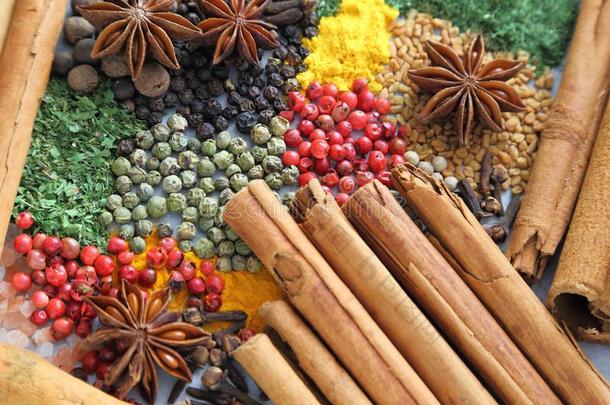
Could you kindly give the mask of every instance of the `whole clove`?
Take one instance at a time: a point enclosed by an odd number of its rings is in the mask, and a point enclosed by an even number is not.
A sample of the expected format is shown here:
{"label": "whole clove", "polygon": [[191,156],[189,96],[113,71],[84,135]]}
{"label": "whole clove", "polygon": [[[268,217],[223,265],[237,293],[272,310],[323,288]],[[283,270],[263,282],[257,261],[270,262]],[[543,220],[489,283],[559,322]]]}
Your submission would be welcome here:
{"label": "whole clove", "polygon": [[500,209],[498,213],[499,216],[504,215],[504,208],[502,202],[502,181],[501,179],[497,177],[492,175],[491,178],[491,183],[493,187],[493,189],[492,196],[498,201],[500,205]]}
{"label": "whole clove", "polygon": [[478,197],[477,197],[469,183],[463,179],[458,182],[458,189],[461,196],[464,202],[469,209],[477,219],[481,219],[484,215],[481,209]]}
{"label": "whole clove", "polygon": [[300,9],[301,5],[301,0],[287,0],[285,1],[272,1],[268,3],[264,10],[265,14],[271,15],[280,13],[289,9]]}
{"label": "whole clove", "polygon": [[226,357],[222,350],[218,348],[215,348],[209,351],[209,363],[214,366],[220,366],[223,362],[223,361]]}
{"label": "whole clove", "polygon": [[492,190],[490,182],[491,182],[493,168],[492,163],[492,157],[491,152],[487,151],[484,156],[481,163],[480,179],[480,183],[479,190],[483,196],[489,196]]}
{"label": "whole clove", "polygon": [[237,400],[245,405],[261,405],[260,403],[251,397],[247,394],[233,386],[225,382],[221,383],[217,389],[217,391],[227,394],[237,399]]}
{"label": "whole clove", "polygon": [[225,377],[225,372],[219,367],[215,366],[211,366],[206,368],[202,376],[201,380],[203,385],[213,390],[219,386],[219,385]]}
{"label": "whole clove", "polygon": [[249,393],[249,388],[247,384],[246,379],[243,374],[241,370],[234,359],[229,359],[226,363],[226,372],[227,370],[229,380],[239,389],[245,392],[245,393]]}
{"label": "whole clove", "polygon": [[[180,395],[184,389],[185,385],[186,387],[186,382],[185,382],[181,380],[177,380],[172,388],[168,397],[167,401],[169,404],[173,404]],[[197,369],[197,365],[193,364],[189,364],[189,369],[193,372]]]}
{"label": "whole clove", "polygon": [[189,356],[189,360],[194,364],[195,364],[199,367],[204,367],[206,364],[209,358],[209,351],[207,347],[203,346],[198,346],[191,352]]}
{"label": "whole clove", "polygon": [[[206,401],[212,404],[217,405],[231,405],[234,399],[229,395],[223,392],[215,391],[208,391],[201,389],[193,387],[187,387],[186,391],[188,395],[201,400]],[[192,403],[195,404],[195,402]]]}
{"label": "whole clove", "polygon": [[291,8],[276,14],[264,16],[264,20],[269,23],[273,24],[277,26],[281,26],[293,24],[297,22],[302,18],[303,14],[301,10],[297,8]]}
{"label": "whole clove", "polygon": [[500,213],[502,210],[502,205],[500,201],[495,198],[491,196],[487,196],[489,197],[485,197],[481,203],[481,208],[487,212],[495,215]]}
{"label": "whole clove", "polygon": [[229,334],[222,337],[222,346],[224,351],[227,355],[231,355],[242,343],[241,339],[236,335],[234,334]]}
{"label": "whole clove", "polygon": [[502,215],[497,223],[490,225],[485,225],[484,229],[494,242],[499,243],[504,241],[508,235],[509,229],[517,214],[519,210],[521,202],[521,196],[514,196],[511,200],[503,216]]}
{"label": "whole clove", "polygon": [[245,327],[245,320],[237,322],[235,322],[230,326],[217,332],[213,334],[214,339],[216,340],[219,345],[222,345],[222,341],[223,337],[229,334],[236,334],[242,329]]}

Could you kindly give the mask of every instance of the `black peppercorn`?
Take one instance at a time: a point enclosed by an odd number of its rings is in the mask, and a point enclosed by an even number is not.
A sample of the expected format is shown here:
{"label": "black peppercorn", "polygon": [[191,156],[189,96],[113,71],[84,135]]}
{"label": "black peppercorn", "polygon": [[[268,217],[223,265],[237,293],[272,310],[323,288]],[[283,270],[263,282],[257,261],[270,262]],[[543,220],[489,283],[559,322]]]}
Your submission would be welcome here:
{"label": "black peppercorn", "polygon": [[315,26],[317,25],[319,21],[317,13],[315,11],[311,11],[313,12],[305,13],[302,18],[301,21],[304,27],[311,26]]}
{"label": "black peppercorn", "polygon": [[285,79],[295,77],[296,73],[294,67],[293,67],[289,65],[286,65],[282,66],[279,72],[281,76]]}
{"label": "black peppercorn", "polygon": [[273,50],[273,54],[272,52],[273,57],[281,60],[285,59],[287,55],[288,51],[284,45]]}
{"label": "black peppercorn", "polygon": [[121,106],[124,110],[129,112],[132,113],[135,111],[136,107],[134,100],[128,99],[126,100],[122,100],[120,103]]}
{"label": "black peppercorn", "polygon": [[212,73],[209,69],[205,68],[201,68],[197,73],[197,75],[198,79],[205,83],[205,82],[209,81],[212,77]]}
{"label": "black peppercorn", "polygon": [[250,73],[253,77],[257,77],[261,75],[264,71],[264,67],[263,66],[259,64],[260,65],[255,65],[251,67],[249,71]]}
{"label": "black peppercorn", "polygon": [[212,96],[217,97],[223,94],[224,90],[223,84],[221,80],[217,79],[213,79],[208,82],[208,88]]}
{"label": "black peppercorn", "polygon": [[263,90],[263,96],[268,100],[272,101],[276,99],[279,95],[279,91],[276,87],[270,86],[266,86]]}
{"label": "black peppercorn", "polygon": [[134,101],[136,105],[136,106],[140,106],[148,104],[147,103],[147,101],[145,97],[140,94],[136,94],[135,98],[134,96]]}
{"label": "black peppercorn", "polygon": [[195,13],[193,12],[186,14],[186,18],[193,24],[196,25],[200,23],[201,22],[201,18]]}
{"label": "black peppercorn", "polygon": [[206,85],[201,85],[196,89],[195,93],[198,98],[202,100],[207,100],[211,98],[211,94]]}
{"label": "black peppercorn", "polygon": [[271,121],[271,120],[276,114],[274,110],[272,109],[268,109],[260,112],[258,120],[258,122],[265,125],[269,125]]}
{"label": "black peppercorn", "polygon": [[289,78],[282,84],[281,88],[283,93],[286,94],[293,91],[299,91],[300,89],[300,84],[296,78]]}
{"label": "black peppercorn", "polygon": [[223,82],[223,83],[225,91],[230,92],[235,91],[236,87],[235,83],[229,78]]}
{"label": "black peppercorn", "polygon": [[261,91],[259,87],[255,86],[250,86],[248,89],[247,96],[252,99],[254,99],[260,95],[261,93]]}
{"label": "black peppercorn", "polygon": [[170,84],[170,88],[175,92],[179,92],[183,90],[186,86],[186,81],[184,77],[182,76],[177,76],[173,78],[172,77]]}
{"label": "black peppercorn", "polygon": [[182,104],[189,105],[192,103],[195,97],[192,89],[186,88],[178,93],[178,96]]}
{"label": "black peppercorn", "polygon": [[193,100],[193,102],[190,107],[191,107],[191,112],[194,113],[204,113],[206,104],[200,99],[197,98]]}
{"label": "black peppercorn", "polygon": [[229,70],[225,68],[220,66],[215,66],[212,70],[213,75],[217,78],[221,80],[223,80],[229,77]]}
{"label": "black peppercorn", "polygon": [[263,88],[266,84],[266,81],[263,76],[259,76],[254,79],[253,85],[259,88]]}
{"label": "black peppercorn", "polygon": [[117,154],[121,156],[127,156],[131,154],[134,148],[133,144],[130,140],[126,139],[121,139],[123,140],[120,140],[117,146]]}
{"label": "black peppercorn", "polygon": [[185,3],[179,3],[177,9],[177,13],[181,15],[186,15],[189,11],[188,5]]}
{"label": "black peppercorn", "polygon": [[241,112],[252,112],[256,111],[253,101],[245,98],[243,98],[238,102],[238,107]]}
{"label": "black peppercorn", "polygon": [[301,45],[299,47],[298,45],[297,52],[298,52],[300,56],[304,58],[308,56],[310,52],[309,51],[307,48]]}
{"label": "black peppercorn", "polygon": [[253,84],[254,82],[254,77],[248,72],[244,72],[239,78],[239,84],[242,85],[244,84],[249,86]]}
{"label": "black peppercorn", "polygon": [[149,108],[143,105],[140,105],[136,108],[135,113],[136,117],[143,120],[147,119],[150,113],[150,112]]}
{"label": "black peppercorn", "polygon": [[227,101],[230,105],[237,106],[242,97],[241,96],[238,92],[234,91],[232,93],[231,91],[227,97]]}
{"label": "black peppercorn", "polygon": [[236,128],[241,132],[245,134],[249,134],[254,126],[258,122],[258,118],[255,114],[248,112],[242,112],[237,116],[236,123]]}
{"label": "black peppercorn", "polygon": [[242,96],[246,97],[247,95],[249,86],[247,84],[243,83],[242,83],[238,85],[238,93]]}
{"label": "black peppercorn", "polygon": [[276,87],[280,87],[283,81],[283,80],[280,74],[278,73],[271,73],[268,77],[268,84],[269,84]]}
{"label": "black peppercorn", "polygon": [[297,74],[305,72],[307,69],[307,65],[303,63],[296,65],[295,68]]}
{"label": "black peppercorn", "polygon": [[164,102],[166,106],[166,107],[170,108],[175,107],[178,105],[179,101],[178,97],[175,93],[171,92],[167,92],[164,97]]}
{"label": "black peppercorn", "polygon": [[265,65],[265,70],[267,74],[276,73],[280,70],[279,69],[281,62],[280,60],[272,58],[269,58],[266,67]]}
{"label": "black peppercorn", "polygon": [[133,83],[129,78],[125,77],[126,78],[121,78],[117,80],[112,83],[112,90],[115,96],[115,98],[119,100],[131,98],[135,95],[135,89]]}
{"label": "black peppercorn", "polygon": [[163,120],[163,113],[154,111],[149,114],[147,120],[148,124],[152,126],[161,123]]}
{"label": "black peppercorn", "polygon": [[279,38],[279,42],[281,46],[287,46],[289,44],[289,40],[285,37],[282,35],[280,35]]}
{"label": "black peppercorn", "polygon": [[195,90],[202,84],[200,80],[197,77],[193,77],[188,79],[186,84],[189,89]]}
{"label": "black peppercorn", "polygon": [[309,38],[312,38],[318,35],[318,29],[314,26],[310,26],[306,28],[304,32],[304,35]]}
{"label": "black peppercorn", "polygon": [[197,138],[201,141],[212,138],[215,132],[214,126],[207,122],[205,122],[197,126],[196,133]]}
{"label": "black peppercorn", "polygon": [[203,123],[204,123],[205,119],[203,114],[201,113],[192,113],[191,115],[187,117],[187,120],[190,127],[195,128],[196,128]]}
{"label": "black peppercorn", "polygon": [[299,29],[296,25],[292,24],[290,25],[284,26],[282,30],[284,35],[289,39],[296,38],[298,38],[299,34]]}
{"label": "black peppercorn", "polygon": [[151,111],[158,112],[163,112],[165,108],[165,104],[163,98],[161,97],[157,97],[159,98],[150,99],[149,102],[149,107]]}
{"label": "black peppercorn", "polygon": [[288,106],[286,102],[283,98],[279,98],[273,101],[273,103],[274,109],[279,112],[279,111],[283,111],[288,110]]}
{"label": "black peppercorn", "polygon": [[191,114],[190,107],[185,105],[179,105],[176,109],[176,113],[183,116],[183,117],[188,118],[190,115]]}
{"label": "black peppercorn", "polygon": [[200,69],[204,68],[209,64],[209,60],[203,52],[196,52],[194,58],[193,65],[196,69]]}
{"label": "black peppercorn", "polygon": [[221,114],[213,119],[213,124],[216,130],[218,131],[222,131],[228,129],[229,125],[229,123],[226,118],[224,118]]}
{"label": "black peppercorn", "polygon": [[230,105],[226,107],[225,107],[222,112],[222,116],[226,118],[227,120],[232,121],[236,118],[239,113],[239,110],[234,106]]}
{"label": "black peppercorn", "polygon": [[213,99],[213,100],[208,101],[206,106],[205,108],[205,112],[206,116],[211,117],[215,117],[221,114],[223,108],[221,103],[217,100]]}
{"label": "black peppercorn", "polygon": [[265,110],[266,109],[270,108],[270,104],[269,103],[265,97],[261,95],[261,96],[256,97],[254,100],[254,105],[257,111]]}

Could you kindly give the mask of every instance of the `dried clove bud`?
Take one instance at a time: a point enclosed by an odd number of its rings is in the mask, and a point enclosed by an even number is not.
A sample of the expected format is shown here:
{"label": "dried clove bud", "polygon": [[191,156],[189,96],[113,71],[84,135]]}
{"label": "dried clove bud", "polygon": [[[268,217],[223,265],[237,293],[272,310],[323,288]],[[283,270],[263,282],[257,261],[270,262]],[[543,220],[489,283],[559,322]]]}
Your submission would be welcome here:
{"label": "dried clove bud", "polygon": [[[193,387],[187,387],[186,390],[187,394],[195,398],[200,399],[209,403],[217,405],[232,405],[233,399],[231,396],[223,392],[208,391]],[[195,401],[192,402],[195,404]],[[199,404],[199,402],[196,403]]]}
{"label": "dried clove bud", "polygon": [[226,355],[224,354],[222,350],[218,348],[215,348],[209,351],[209,363],[215,366],[220,366],[222,363]]}
{"label": "dried clove bud", "polygon": [[493,224],[495,225],[488,226],[484,226],[484,229],[494,242],[498,243],[503,242],[506,238],[506,232],[503,225],[501,224]]}
{"label": "dried clove bud", "polygon": [[264,16],[264,20],[267,22],[277,26],[283,26],[293,24],[297,22],[302,18],[303,14],[301,10],[297,8],[291,8],[273,15],[268,15]]}
{"label": "dried clove bud", "polygon": [[489,196],[491,192],[491,187],[490,183],[493,169],[492,164],[492,157],[491,152],[487,151],[484,156],[481,163],[480,180],[480,185],[479,190],[483,196]]}
{"label": "dried clove bud", "polygon": [[206,349],[211,350],[215,348],[218,344],[215,339],[211,339],[205,342]]}
{"label": "dried clove bud", "polygon": [[222,381],[224,379],[225,375],[224,371],[220,368],[216,366],[209,366],[204,372],[202,376],[202,384],[212,390],[216,389]]}
{"label": "dried clove bud", "polygon": [[206,364],[209,358],[210,353],[208,349],[204,346],[198,346],[191,352],[190,356],[190,360],[198,366],[203,368]]}
{"label": "dried clove bud", "polygon": [[230,355],[242,344],[241,340],[237,335],[233,334],[230,334],[223,336],[222,341],[223,350],[229,355]]}
{"label": "dried clove bud", "polygon": [[202,314],[198,309],[193,307],[190,307],[183,311],[182,316],[185,322],[189,323],[196,326],[202,326],[205,322],[205,320]]}
{"label": "dried clove bud", "polygon": [[495,215],[496,214],[500,213],[502,210],[502,206],[500,202],[495,198],[490,196],[487,196],[481,203],[481,208],[490,213]]}
{"label": "dried clove bud", "polygon": [[283,1],[271,1],[266,5],[264,10],[265,14],[277,14],[283,11],[294,8],[300,8],[301,4],[301,0],[285,0]]}

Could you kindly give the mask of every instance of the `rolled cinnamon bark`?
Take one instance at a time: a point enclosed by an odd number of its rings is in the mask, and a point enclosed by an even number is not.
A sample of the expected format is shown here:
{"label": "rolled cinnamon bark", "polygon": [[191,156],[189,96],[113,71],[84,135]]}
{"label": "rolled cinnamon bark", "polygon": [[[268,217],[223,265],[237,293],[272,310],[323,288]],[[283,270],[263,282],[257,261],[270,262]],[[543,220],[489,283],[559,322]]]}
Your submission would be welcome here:
{"label": "rolled cinnamon bark", "polygon": [[289,346],[294,353],[302,370],[307,374],[325,396],[332,404],[345,405],[371,404],[370,401],[358,386],[323,344],[285,301],[272,301],[263,304],[259,309],[259,313],[266,324],[272,327]]}
{"label": "rolled cinnamon bark", "polygon": [[432,391],[438,400],[443,404],[468,403],[492,403],[496,402],[421,311],[405,292],[383,264],[355,231],[342,213],[334,198],[326,194],[317,180],[311,180],[309,185],[296,192],[296,199],[291,207],[292,214],[303,230],[334,270],[360,301]]}
{"label": "rolled cinnamon bark", "polygon": [[610,206],[608,200],[610,192],[610,110],[609,102],[596,140],[592,156],[569,230],[562,251],[558,267],[548,297],[548,305],[558,318],[571,327],[579,338],[610,344],[610,330],[608,323],[610,319],[610,287],[608,279],[610,271]]}
{"label": "rolled cinnamon bark", "polygon": [[257,334],[241,346],[232,354],[239,363],[243,366],[274,404],[283,405],[292,405],[296,404],[313,405],[321,404],[298,376],[265,334]]}
{"label": "rolled cinnamon bark", "polygon": [[40,103],[48,82],[56,42],[60,32],[68,0],[18,0],[15,4],[0,60],[0,99],[3,103],[0,112],[0,254],[2,249],[15,198],[31,141],[31,135],[35,119]]}
{"label": "rolled cinnamon bark", "polygon": [[296,224],[264,181],[252,181],[225,206],[224,219],[256,254],[286,292],[291,302],[311,324],[368,395],[374,403],[386,404],[439,403],[432,393],[372,319],[357,299],[341,281]]}
{"label": "rolled cinnamon bark", "polygon": [[572,404],[610,403],[610,391],[606,382],[566,335],[485,231],[460,198],[450,192],[444,184],[435,180],[410,164],[396,167],[392,172],[392,182],[443,248],[455,259],[457,272],[505,329],[563,401]]}
{"label": "rolled cinnamon bark", "polygon": [[0,54],[1,54],[8,29],[9,27],[13,9],[16,0],[5,0],[0,3]]}
{"label": "rolled cinnamon bark", "polygon": [[373,181],[355,192],[343,208],[343,212],[359,233],[417,303],[430,317],[494,392],[506,403],[548,403],[559,404],[560,401],[480,301],[443,258],[409,217],[387,188],[377,181]]}
{"label": "rolled cinnamon bark", "polygon": [[554,253],[568,226],[583,179],[607,99],[610,74],[610,0],[583,0],[559,90],[542,134],[535,161],[530,174],[526,193],[512,231],[506,254],[513,265],[527,281],[536,281],[540,279],[548,261]]}

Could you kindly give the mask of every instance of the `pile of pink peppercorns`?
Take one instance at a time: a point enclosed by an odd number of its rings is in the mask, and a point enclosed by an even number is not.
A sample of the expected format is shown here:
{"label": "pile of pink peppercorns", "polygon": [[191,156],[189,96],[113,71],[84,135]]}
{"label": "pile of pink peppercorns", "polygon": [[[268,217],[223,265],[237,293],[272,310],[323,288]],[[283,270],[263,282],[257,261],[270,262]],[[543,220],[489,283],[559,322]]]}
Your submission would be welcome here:
{"label": "pile of pink peppercorns", "polygon": [[290,110],[281,114],[291,122],[298,116],[298,125],[284,132],[284,141],[289,149],[282,155],[283,164],[297,166],[300,172],[298,182],[300,186],[304,186],[312,179],[318,177],[326,191],[334,194],[338,203],[342,206],[352,192],[376,178],[386,185],[390,185],[390,174],[389,169],[404,162],[403,154],[406,150],[407,144],[405,140],[409,129],[408,125],[397,129],[396,124],[383,121],[383,116],[390,111],[390,103],[387,99],[376,97],[369,89],[366,79],[358,79],[353,82],[351,91],[339,92],[335,85],[313,82],[307,87],[305,96],[298,92],[288,93],[288,103]]}

